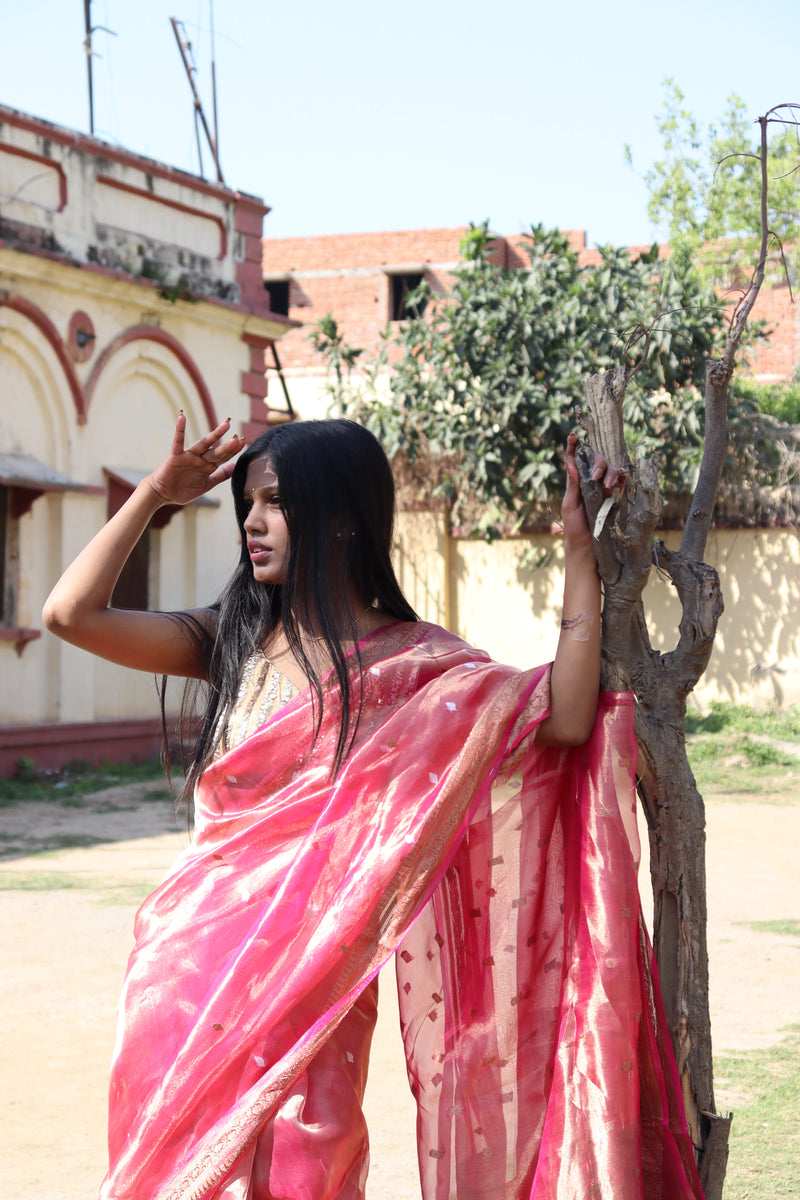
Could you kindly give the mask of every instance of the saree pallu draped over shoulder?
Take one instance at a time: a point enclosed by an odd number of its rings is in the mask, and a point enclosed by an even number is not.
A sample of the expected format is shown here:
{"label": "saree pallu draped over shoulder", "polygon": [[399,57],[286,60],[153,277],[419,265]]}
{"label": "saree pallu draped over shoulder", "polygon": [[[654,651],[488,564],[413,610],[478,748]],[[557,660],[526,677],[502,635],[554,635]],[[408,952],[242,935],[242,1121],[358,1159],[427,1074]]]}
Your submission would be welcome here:
{"label": "saree pallu draped over shoulder", "polygon": [[639,907],[631,697],[602,695],[593,737],[571,753],[535,746],[532,735],[549,710],[549,671],[505,668],[434,625],[397,623],[378,631],[360,645],[363,684],[353,683],[362,714],[353,747],[335,779],[330,778],[340,716],[330,699],[312,751],[315,711],[307,691],[207,769],[196,792],[196,835],[165,881],[140,909],[122,997],[110,1095],[110,1170],[100,1192],[105,1200],[362,1200],[369,1154],[361,1106],[375,1007],[375,976],[395,950],[408,1073],[418,1107],[418,1141],[423,1200],[702,1200]]}

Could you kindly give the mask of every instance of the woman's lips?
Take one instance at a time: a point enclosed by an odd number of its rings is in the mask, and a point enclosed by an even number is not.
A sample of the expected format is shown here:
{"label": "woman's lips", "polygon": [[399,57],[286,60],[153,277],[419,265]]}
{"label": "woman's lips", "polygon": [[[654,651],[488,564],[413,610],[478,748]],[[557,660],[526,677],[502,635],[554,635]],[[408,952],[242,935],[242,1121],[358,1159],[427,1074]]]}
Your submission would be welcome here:
{"label": "woman's lips", "polygon": [[252,563],[262,563],[267,561],[272,552],[270,548],[255,544],[248,544],[248,552]]}

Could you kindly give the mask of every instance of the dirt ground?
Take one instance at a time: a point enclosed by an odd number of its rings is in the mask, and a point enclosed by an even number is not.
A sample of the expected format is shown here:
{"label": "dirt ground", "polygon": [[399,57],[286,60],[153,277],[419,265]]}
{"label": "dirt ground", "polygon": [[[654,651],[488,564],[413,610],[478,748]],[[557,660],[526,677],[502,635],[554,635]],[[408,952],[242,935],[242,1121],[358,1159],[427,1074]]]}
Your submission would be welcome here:
{"label": "dirt ground", "polygon": [[[106,1077],[113,1044],[116,999],[130,946],[133,913],[188,838],[177,831],[170,807],[157,783],[100,792],[78,803],[30,802],[0,809],[0,988],[2,1087],[0,1098],[0,1200],[92,1200],[105,1170],[104,1134]],[[800,918],[800,875],[796,857],[800,839],[800,803],[795,798],[713,798],[708,804],[708,878],[712,1024],[715,1051],[763,1047],[779,1042],[785,1025],[800,1020],[800,938],[755,930],[752,923]],[[381,985],[381,1014],[373,1052],[366,1106],[373,1154],[367,1200],[417,1200],[413,1107],[405,1081],[391,972]],[[718,1096],[718,1106],[735,1105],[735,1097]],[[649,883],[642,879],[642,895],[649,895]]]}

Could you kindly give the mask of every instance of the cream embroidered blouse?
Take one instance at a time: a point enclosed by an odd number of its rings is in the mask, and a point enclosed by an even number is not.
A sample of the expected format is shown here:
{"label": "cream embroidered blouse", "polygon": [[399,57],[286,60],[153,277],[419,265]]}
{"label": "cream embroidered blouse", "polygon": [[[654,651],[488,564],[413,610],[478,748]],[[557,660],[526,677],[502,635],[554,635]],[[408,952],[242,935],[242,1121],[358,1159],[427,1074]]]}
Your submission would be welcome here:
{"label": "cream embroidered blouse", "polygon": [[218,741],[215,753],[216,758],[241,743],[294,698],[298,693],[298,689],[289,679],[282,675],[262,651],[256,651],[245,660],[238,691],[229,720]]}

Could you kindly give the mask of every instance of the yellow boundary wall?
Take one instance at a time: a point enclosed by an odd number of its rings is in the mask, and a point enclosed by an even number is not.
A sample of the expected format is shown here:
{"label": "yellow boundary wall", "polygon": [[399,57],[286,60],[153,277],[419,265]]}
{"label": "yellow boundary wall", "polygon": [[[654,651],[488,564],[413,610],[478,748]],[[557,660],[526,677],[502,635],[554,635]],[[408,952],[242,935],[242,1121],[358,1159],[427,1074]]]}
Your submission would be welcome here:
{"label": "yellow boundary wall", "polygon": [[[552,658],[557,640],[563,579],[563,551],[560,537],[551,535],[511,538],[492,543],[449,536],[446,513],[429,512],[400,512],[395,533],[395,563],[402,586],[421,618],[439,622],[498,659],[524,668]],[[692,697],[702,707],[716,699],[760,706],[800,702],[800,529],[760,529],[715,530],[710,536],[706,560],[719,571],[725,605],[711,661]],[[672,583],[653,570],[644,595],[652,646],[663,653],[676,646],[680,607]],[[677,549],[680,534],[667,533],[664,541]],[[537,568],[525,563],[545,559],[545,564]]]}

